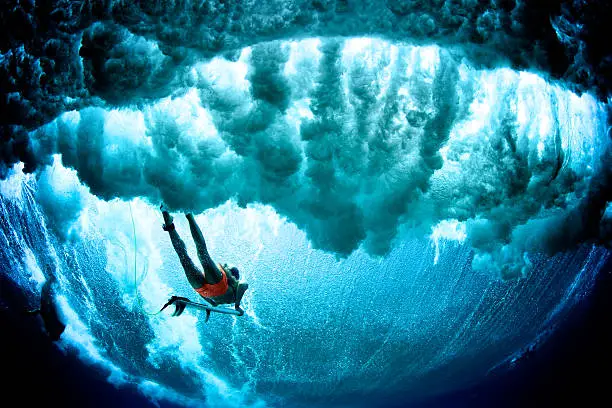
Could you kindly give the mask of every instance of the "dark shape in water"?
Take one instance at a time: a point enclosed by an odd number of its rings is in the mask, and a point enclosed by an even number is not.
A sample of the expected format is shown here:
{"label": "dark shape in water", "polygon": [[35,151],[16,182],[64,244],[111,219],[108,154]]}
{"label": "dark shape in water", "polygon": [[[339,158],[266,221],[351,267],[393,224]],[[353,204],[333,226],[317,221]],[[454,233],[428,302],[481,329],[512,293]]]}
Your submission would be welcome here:
{"label": "dark shape in water", "polygon": [[58,311],[58,306],[56,300],[56,285],[57,279],[52,275],[44,284],[42,288],[41,295],[40,308],[27,312],[30,314],[40,314],[47,334],[52,341],[58,341],[66,326],[63,322]]}

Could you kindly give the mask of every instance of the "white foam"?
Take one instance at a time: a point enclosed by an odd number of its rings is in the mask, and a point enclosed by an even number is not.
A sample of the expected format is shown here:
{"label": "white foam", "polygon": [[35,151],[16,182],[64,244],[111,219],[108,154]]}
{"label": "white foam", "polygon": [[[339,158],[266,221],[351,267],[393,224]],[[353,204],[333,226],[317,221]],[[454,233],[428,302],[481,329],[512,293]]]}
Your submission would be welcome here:
{"label": "white foam", "polygon": [[435,252],[434,265],[438,263],[440,252],[440,243],[442,240],[453,241],[460,243],[464,242],[467,236],[465,223],[459,221],[455,219],[441,221],[432,228],[432,232],[429,238],[432,240],[435,247]]}
{"label": "white foam", "polygon": [[25,258],[27,272],[30,274],[30,279],[36,283],[37,290],[40,291],[46,279],[38,263],[34,254],[28,246],[24,246]]}

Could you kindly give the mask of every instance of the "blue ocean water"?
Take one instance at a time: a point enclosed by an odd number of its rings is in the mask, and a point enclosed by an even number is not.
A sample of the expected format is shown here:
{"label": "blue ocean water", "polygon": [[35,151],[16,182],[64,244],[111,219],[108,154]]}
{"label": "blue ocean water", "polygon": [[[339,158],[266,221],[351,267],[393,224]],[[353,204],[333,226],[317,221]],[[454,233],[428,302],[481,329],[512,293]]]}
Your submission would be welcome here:
{"label": "blue ocean water", "polygon": [[[63,243],[49,233],[36,200],[34,179],[15,175],[9,182],[19,191],[3,196],[3,265],[11,265],[2,274],[26,294],[27,303],[35,307],[45,273],[56,273],[61,283],[60,306],[69,324],[59,344],[62,349],[78,355],[88,367],[105,375],[112,384],[135,386],[150,398],[193,406],[216,397],[225,404],[318,405],[368,405],[385,395],[415,400],[473,385],[492,371],[510,368],[549,331],[554,331],[569,309],[587,295],[608,255],[606,250],[588,246],[548,259],[536,259],[534,269],[527,277],[507,281],[471,270],[471,250],[458,243],[444,243],[438,254],[431,242],[415,240],[402,243],[384,259],[375,261],[363,253],[340,261],[311,249],[296,227],[279,222],[278,230],[259,231],[263,245],[252,245],[252,237],[241,231],[244,242],[238,242],[231,248],[242,248],[245,265],[240,264],[251,288],[243,304],[248,314],[241,318],[215,316],[205,325],[201,313],[188,311],[178,318],[166,314],[150,316],[171,294],[193,296],[162,232],[154,210],[137,201],[132,205],[137,225],[151,231],[156,247],[141,233],[137,235],[137,248],[148,247],[167,257],[169,266],[154,270],[155,255],[136,256],[136,279],[134,283],[132,235],[127,232],[125,245],[91,229],[86,238]],[[254,217],[254,209],[241,210],[230,205],[222,213],[214,212],[197,218],[203,226],[224,223],[214,229],[235,231]],[[118,224],[120,210],[129,217],[129,202],[98,203],[96,215],[113,214],[100,229],[131,230],[130,223]],[[368,275],[374,271],[383,278],[373,285]],[[219,243],[210,238],[211,251],[227,239],[221,235]],[[187,231],[185,223],[178,220],[177,228]],[[144,299],[142,309],[135,297]]]}
{"label": "blue ocean water", "polygon": [[[2,348],[19,367],[17,372],[53,392],[52,371],[63,374],[57,401],[66,405],[265,406],[501,406],[494,396],[537,384],[537,361],[555,362],[573,328],[595,327],[588,312],[599,308],[610,267],[612,218],[609,86],[609,52],[591,39],[601,36],[605,7],[598,2],[552,2],[546,6],[516,2],[392,1],[380,2],[270,0],[259,2],[9,2],[0,16],[5,34],[0,44],[0,76],[3,85],[0,166],[0,308],[6,327]],[[249,286],[243,302],[245,316],[206,315],[190,308],[179,317],[158,310],[172,294],[197,299],[164,230],[159,205],[168,205],[193,260],[196,252],[183,213],[194,212],[214,260],[236,265]],[[66,328],[56,343],[45,337],[41,319],[25,312],[39,307],[45,284],[55,278],[53,301]],[[546,405],[546,399],[522,396],[506,405]],[[78,377],[90,384],[71,399],[70,385]],[[27,368],[38,360],[51,368],[40,378]],[[575,357],[569,365],[585,369]]]}

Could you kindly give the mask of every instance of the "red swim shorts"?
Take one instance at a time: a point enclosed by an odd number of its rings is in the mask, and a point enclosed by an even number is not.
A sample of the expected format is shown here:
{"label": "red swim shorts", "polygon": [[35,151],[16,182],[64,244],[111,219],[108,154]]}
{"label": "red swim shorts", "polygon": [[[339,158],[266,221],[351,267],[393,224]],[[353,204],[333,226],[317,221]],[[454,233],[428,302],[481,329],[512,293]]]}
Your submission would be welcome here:
{"label": "red swim shorts", "polygon": [[223,267],[219,264],[219,269],[222,275],[222,279],[218,282],[214,284],[209,284],[205,283],[201,288],[195,289],[202,297],[213,297],[220,296],[226,293],[228,289],[228,283],[226,273]]}

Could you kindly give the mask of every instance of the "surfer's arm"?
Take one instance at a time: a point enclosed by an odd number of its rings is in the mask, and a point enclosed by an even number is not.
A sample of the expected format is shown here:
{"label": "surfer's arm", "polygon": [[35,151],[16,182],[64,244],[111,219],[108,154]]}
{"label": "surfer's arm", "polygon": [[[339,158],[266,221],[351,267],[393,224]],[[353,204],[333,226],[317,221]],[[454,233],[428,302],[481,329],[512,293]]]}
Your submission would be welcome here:
{"label": "surfer's arm", "polygon": [[218,303],[211,298],[205,297],[203,297],[203,299],[214,307],[218,306]]}
{"label": "surfer's arm", "polygon": [[242,313],[243,315],[244,311],[240,308],[240,304],[245,292],[248,288],[248,283],[244,282],[239,282],[236,290],[236,294],[235,309]]}

